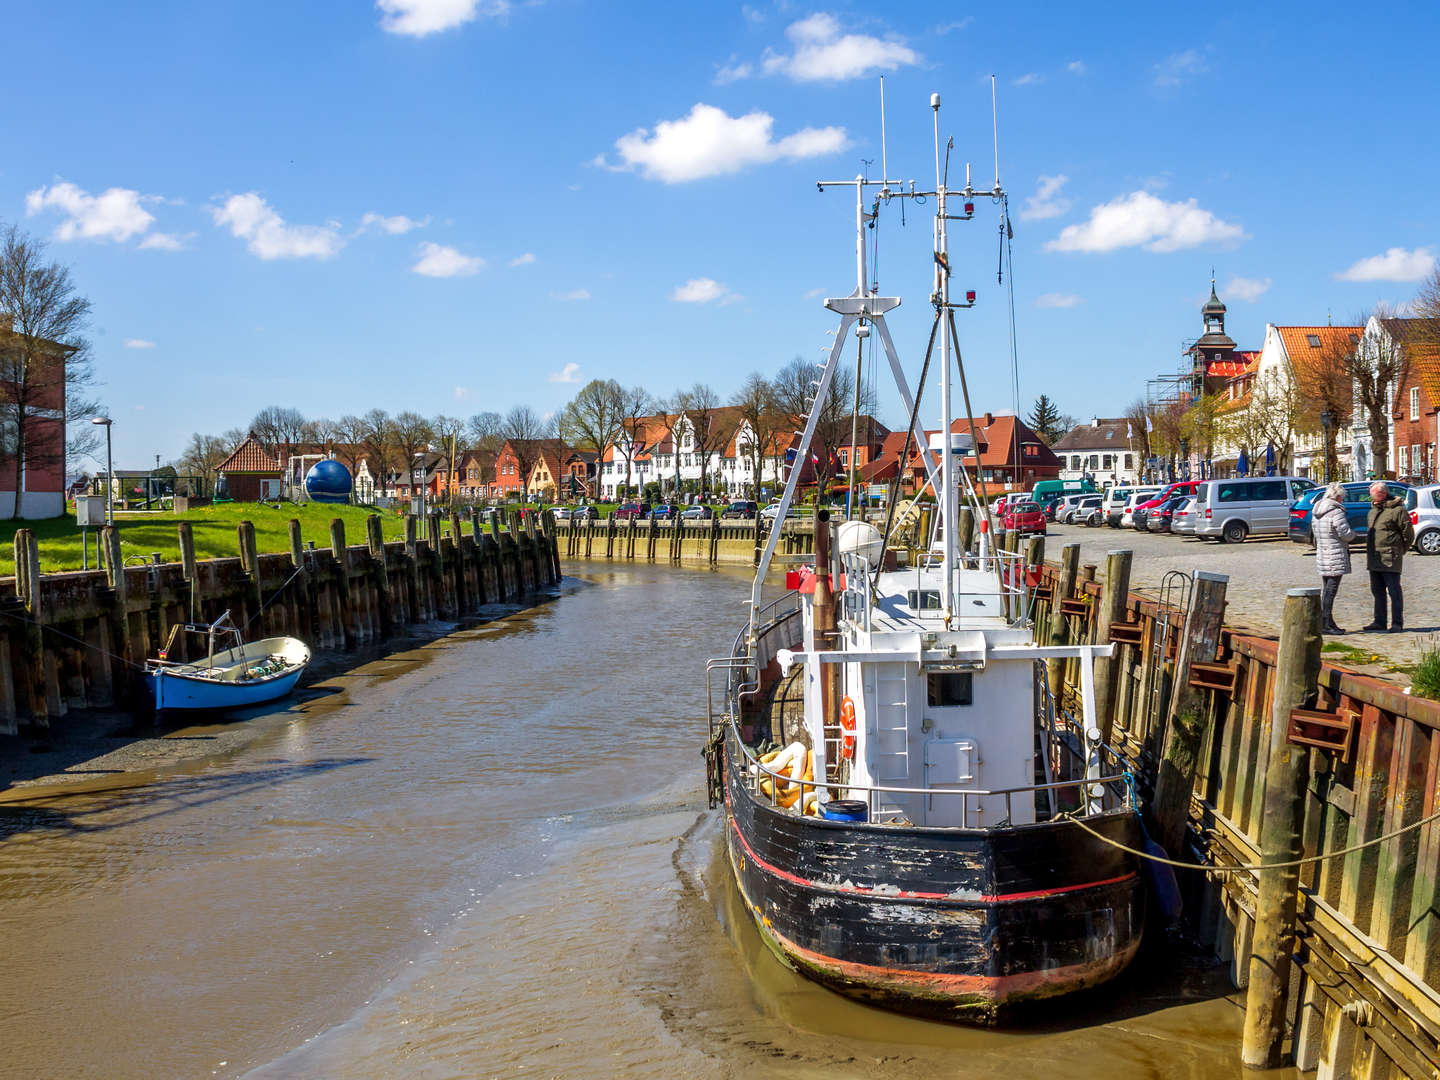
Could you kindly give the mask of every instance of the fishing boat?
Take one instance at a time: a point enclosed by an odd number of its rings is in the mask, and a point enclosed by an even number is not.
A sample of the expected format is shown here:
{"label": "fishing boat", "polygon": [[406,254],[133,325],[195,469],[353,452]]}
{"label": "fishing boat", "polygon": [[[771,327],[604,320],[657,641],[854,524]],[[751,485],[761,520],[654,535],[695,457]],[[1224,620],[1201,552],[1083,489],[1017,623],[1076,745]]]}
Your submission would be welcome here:
{"label": "fishing boat", "polygon": [[[145,677],[156,710],[229,710],[262,704],[290,695],[311,660],[310,649],[294,637],[272,637],[246,643],[227,611],[210,624],[175,624],[160,657],[146,661]],[[182,633],[201,636],[206,640],[206,655],[203,660],[179,661],[168,659],[175,651]]]}
{"label": "fishing boat", "polygon": [[[859,519],[840,524],[817,512],[813,561],[786,572],[784,593],[772,600],[763,594],[781,530],[772,528],[752,585],[750,613],[729,654],[706,665],[712,735],[705,749],[712,807],[723,804],[729,863],[745,905],[771,951],[797,971],[846,995],[907,1012],[984,1025],[1000,1024],[1030,1003],[1096,986],[1123,970],[1140,945],[1145,909],[1145,888],[1132,850],[1145,844],[1124,762],[1104,742],[1094,720],[1094,665],[1111,654],[1110,644],[1038,644],[1032,618],[1039,576],[1010,545],[996,542],[985,481],[964,467],[978,445],[952,313],[976,301],[951,302],[948,224],[973,217],[977,199],[1005,202],[1000,182],[984,190],[947,188],[948,147],[943,167],[935,96],[936,184],[931,192],[892,179],[821,182],[855,187],[858,285],[850,295],[824,301],[841,321],[815,396],[822,404],[852,331],[862,344],[879,340],[908,416],[907,440],[917,448],[936,510],[933,530],[914,541],[914,560],[899,566],[890,517],[883,528]],[[901,300],[883,296],[867,277],[866,236],[891,200],[923,197],[935,202],[933,326],[916,393],[913,397],[885,320]],[[917,420],[939,331],[939,430],[928,433]],[[1078,663],[1081,692],[1063,703],[1051,695],[1045,663]],[[805,423],[795,460],[806,462],[823,405],[817,404]],[[784,521],[802,471],[796,466],[787,477],[776,520]],[[966,415],[952,415],[952,366],[960,379]]]}

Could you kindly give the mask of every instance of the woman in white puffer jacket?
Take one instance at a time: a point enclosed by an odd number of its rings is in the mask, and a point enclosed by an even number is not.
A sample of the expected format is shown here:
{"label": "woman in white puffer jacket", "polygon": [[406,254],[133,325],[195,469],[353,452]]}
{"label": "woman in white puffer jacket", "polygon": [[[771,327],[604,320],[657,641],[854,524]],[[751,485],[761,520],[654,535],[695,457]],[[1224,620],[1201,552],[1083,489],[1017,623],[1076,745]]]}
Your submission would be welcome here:
{"label": "woman in white puffer jacket", "polygon": [[1345,511],[1345,489],[1341,483],[1330,483],[1312,509],[1311,530],[1316,546],[1316,566],[1322,581],[1322,633],[1343,634],[1344,630],[1336,625],[1332,614],[1334,602],[1342,577],[1351,572],[1349,544],[1354,535]]}

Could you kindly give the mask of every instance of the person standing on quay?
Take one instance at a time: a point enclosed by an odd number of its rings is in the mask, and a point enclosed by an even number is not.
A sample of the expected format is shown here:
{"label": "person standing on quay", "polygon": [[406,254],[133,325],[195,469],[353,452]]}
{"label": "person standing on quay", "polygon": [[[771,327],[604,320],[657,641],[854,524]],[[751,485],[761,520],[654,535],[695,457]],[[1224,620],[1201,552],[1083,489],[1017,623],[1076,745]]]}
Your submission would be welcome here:
{"label": "person standing on quay", "polygon": [[1322,581],[1321,616],[1323,634],[1345,634],[1344,630],[1335,623],[1333,616],[1333,606],[1342,577],[1352,571],[1349,544],[1354,535],[1344,507],[1345,491],[1341,483],[1335,482],[1327,486],[1323,495],[1315,504],[1312,516],[1312,533],[1316,547],[1316,566]]}
{"label": "person standing on quay", "polygon": [[1374,619],[1363,630],[1381,632],[1387,631],[1386,598],[1388,592],[1390,612],[1388,629],[1391,633],[1403,631],[1403,600],[1400,580],[1404,556],[1414,541],[1414,530],[1402,499],[1391,496],[1387,484],[1377,480],[1370,488],[1372,507],[1368,515],[1367,564],[1374,603]]}

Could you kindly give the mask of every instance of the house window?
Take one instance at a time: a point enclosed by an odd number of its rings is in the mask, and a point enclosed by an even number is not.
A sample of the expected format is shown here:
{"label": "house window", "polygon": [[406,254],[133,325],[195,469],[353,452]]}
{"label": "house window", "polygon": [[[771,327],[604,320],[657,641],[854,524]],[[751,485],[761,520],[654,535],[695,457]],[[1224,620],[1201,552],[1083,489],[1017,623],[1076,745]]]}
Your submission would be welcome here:
{"label": "house window", "polygon": [[1099,469],[1099,461],[1100,459],[1098,454],[1093,454],[1089,456],[1089,467],[1092,471]]}
{"label": "house window", "polygon": [[1081,467],[1081,459],[1079,455],[1071,455],[1071,470],[1079,470]]}
{"label": "house window", "polygon": [[1420,407],[1419,401],[1420,397],[1420,386],[1412,386],[1409,391],[1409,419],[1412,421],[1418,420]]}
{"label": "house window", "polygon": [[1113,455],[1107,454],[1103,456],[1102,462],[1103,460],[1102,468],[1105,470],[1109,470],[1113,468]]}
{"label": "house window", "polygon": [[849,462],[849,452],[848,448],[842,448],[839,452],[839,457],[840,463],[843,468],[848,468]]}

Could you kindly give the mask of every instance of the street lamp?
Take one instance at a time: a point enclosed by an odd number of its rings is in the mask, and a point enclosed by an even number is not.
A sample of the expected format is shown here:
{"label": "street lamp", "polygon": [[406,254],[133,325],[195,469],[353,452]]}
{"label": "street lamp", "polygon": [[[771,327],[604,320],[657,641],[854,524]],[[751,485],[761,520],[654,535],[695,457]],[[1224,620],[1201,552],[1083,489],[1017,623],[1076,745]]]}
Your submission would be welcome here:
{"label": "street lamp", "polygon": [[106,517],[107,525],[113,525],[113,474],[111,444],[111,429],[113,422],[110,417],[94,417],[91,422],[96,425],[104,426],[106,431],[107,468]]}
{"label": "street lamp", "polygon": [[1333,417],[1329,409],[1324,409],[1319,416],[1323,431],[1324,479],[1327,484],[1331,481],[1330,468],[1330,429],[1333,422]]}

